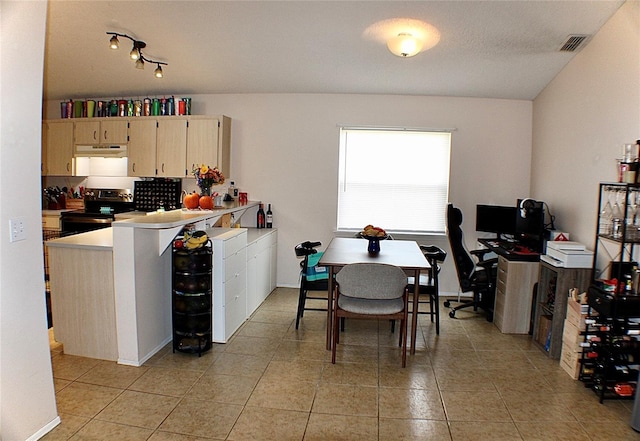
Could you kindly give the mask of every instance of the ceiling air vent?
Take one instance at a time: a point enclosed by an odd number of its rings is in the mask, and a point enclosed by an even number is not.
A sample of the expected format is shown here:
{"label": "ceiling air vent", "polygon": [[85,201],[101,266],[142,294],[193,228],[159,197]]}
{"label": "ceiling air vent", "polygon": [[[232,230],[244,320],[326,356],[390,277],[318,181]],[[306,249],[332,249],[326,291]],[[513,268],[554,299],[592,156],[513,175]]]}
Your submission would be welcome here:
{"label": "ceiling air vent", "polygon": [[559,50],[565,52],[574,52],[582,47],[589,36],[581,34],[579,35],[569,35],[565,41],[562,45]]}

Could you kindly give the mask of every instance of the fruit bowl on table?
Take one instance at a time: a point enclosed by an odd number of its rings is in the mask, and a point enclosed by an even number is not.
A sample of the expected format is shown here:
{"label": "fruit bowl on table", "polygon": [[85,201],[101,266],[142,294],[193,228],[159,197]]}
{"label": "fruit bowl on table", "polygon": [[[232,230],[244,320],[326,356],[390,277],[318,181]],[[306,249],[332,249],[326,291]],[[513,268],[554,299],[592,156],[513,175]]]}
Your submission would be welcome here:
{"label": "fruit bowl on table", "polygon": [[386,234],[382,236],[372,236],[366,235],[363,233],[358,233],[359,237],[369,240],[386,240],[389,236],[390,235]]}

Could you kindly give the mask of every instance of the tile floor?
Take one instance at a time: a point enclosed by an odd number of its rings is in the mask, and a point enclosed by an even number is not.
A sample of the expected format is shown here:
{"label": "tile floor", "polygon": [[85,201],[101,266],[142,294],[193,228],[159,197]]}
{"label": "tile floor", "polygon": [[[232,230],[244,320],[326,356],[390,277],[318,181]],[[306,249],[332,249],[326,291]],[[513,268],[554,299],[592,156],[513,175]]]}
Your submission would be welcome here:
{"label": "tile floor", "polygon": [[325,313],[307,311],[298,332],[295,328],[296,289],[278,288],[226,345],[217,345],[202,357],[172,352],[169,345],[140,368],[122,366],[115,363],[64,355],[61,345],[52,340],[52,357],[58,409],[62,423],[42,439],[47,440],[144,440],[157,441],[234,440],[268,441],[301,440],[432,440],[436,441],[503,440],[578,440],[607,441],[640,440],[640,435],[629,427],[632,401],[607,401],[601,406],[593,393],[574,380],[530,342],[529,336],[504,335],[479,315],[459,312],[457,320],[442,314],[440,337],[426,316],[421,316],[417,354],[408,357],[407,368],[400,368],[400,353],[388,322],[348,321],[338,349],[338,363],[330,364],[330,352],[325,350]]}

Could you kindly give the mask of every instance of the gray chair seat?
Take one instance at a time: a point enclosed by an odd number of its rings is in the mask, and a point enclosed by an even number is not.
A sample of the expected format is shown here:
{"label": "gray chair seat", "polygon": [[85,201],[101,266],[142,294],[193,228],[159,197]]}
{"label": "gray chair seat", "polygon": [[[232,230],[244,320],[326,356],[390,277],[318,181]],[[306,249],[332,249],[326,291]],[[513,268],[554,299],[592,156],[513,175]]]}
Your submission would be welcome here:
{"label": "gray chair seat", "polygon": [[344,295],[339,297],[338,306],[342,309],[349,312],[359,314],[379,315],[380,314],[394,314],[403,311],[404,305],[403,299],[382,300],[364,299],[355,298]]}

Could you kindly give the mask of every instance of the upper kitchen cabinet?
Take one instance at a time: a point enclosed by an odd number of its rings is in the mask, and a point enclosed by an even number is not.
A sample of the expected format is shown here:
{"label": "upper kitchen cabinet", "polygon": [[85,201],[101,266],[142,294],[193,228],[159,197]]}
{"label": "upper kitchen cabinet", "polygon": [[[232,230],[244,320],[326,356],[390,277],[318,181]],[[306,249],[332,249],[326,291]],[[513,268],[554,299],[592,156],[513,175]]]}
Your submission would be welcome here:
{"label": "upper kitchen cabinet", "polygon": [[109,144],[115,145],[127,143],[128,127],[128,121],[120,119],[110,119],[106,120],[77,121],[74,123],[75,127],[75,144],[80,145]]}
{"label": "upper kitchen cabinet", "polygon": [[128,175],[136,177],[153,177],[156,173],[156,155],[157,133],[157,119],[133,119],[129,121],[128,167]]}
{"label": "upper kitchen cabinet", "polygon": [[72,121],[49,121],[43,125],[44,155],[43,174],[49,175],[70,176],[73,174],[73,156],[74,134],[74,126]]}
{"label": "upper kitchen cabinet", "polygon": [[188,175],[195,166],[204,164],[213,167],[217,166],[224,176],[230,176],[230,137],[231,119],[227,116],[213,117],[190,117],[188,121],[187,142],[187,158],[186,162]]}
{"label": "upper kitchen cabinet", "polygon": [[158,119],[157,130],[156,157],[156,176],[163,177],[186,177],[186,154],[187,132],[187,119],[163,119]]}

